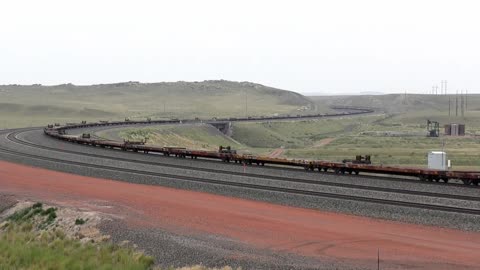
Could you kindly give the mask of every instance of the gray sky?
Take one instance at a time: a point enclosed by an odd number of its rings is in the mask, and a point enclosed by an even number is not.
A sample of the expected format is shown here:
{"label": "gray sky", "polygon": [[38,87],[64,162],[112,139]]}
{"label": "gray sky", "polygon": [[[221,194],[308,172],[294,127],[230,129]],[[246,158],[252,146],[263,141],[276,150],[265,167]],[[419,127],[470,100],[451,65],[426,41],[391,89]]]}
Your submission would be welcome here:
{"label": "gray sky", "polygon": [[252,1],[248,0],[236,1],[181,1],[153,1],[85,0],[81,1],[51,0],[0,0],[0,84],[18,83],[23,84],[58,84],[62,83],[87,84],[126,81],[156,82],[163,81],[222,79],[254,82],[304,93],[313,92],[330,94],[353,93],[364,91],[425,93],[436,83],[440,88],[440,80],[447,79],[450,92],[459,89],[480,90],[480,1],[407,0],[399,1],[344,0],[326,1]]}

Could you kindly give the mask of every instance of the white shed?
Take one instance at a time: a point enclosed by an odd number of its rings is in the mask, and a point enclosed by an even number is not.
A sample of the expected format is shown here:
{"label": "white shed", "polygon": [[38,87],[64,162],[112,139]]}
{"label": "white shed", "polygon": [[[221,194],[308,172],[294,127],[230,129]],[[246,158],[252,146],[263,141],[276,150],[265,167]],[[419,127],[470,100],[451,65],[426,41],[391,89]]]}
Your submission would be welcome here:
{"label": "white shed", "polygon": [[428,167],[429,169],[442,170],[446,170],[448,169],[447,162],[447,156],[445,152],[441,151],[430,151],[428,154]]}

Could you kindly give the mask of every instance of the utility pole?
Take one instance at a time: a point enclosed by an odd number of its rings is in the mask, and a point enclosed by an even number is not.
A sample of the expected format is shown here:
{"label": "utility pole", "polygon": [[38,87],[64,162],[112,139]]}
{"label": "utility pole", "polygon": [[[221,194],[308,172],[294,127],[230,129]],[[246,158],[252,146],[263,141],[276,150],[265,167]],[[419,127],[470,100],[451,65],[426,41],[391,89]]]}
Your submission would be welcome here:
{"label": "utility pole", "polygon": [[464,94],[462,89],[461,94],[461,114],[463,118],[464,116],[464,108],[465,110],[464,105]]}
{"label": "utility pole", "polygon": [[444,82],[442,79],[441,84],[441,93],[439,94],[443,95],[444,91]]}
{"label": "utility pole", "polygon": [[248,101],[247,90],[245,90],[245,116],[248,117]]}
{"label": "utility pole", "polygon": [[451,115],[451,99],[449,96],[449,108],[448,106],[449,110],[449,118]]}
{"label": "utility pole", "polygon": [[445,95],[447,95],[447,80],[445,80],[444,83],[444,87]]}
{"label": "utility pole", "polygon": [[468,91],[469,90],[465,90],[465,110],[467,111],[468,110],[467,105]]}
{"label": "utility pole", "polygon": [[455,105],[456,109],[455,107],[456,111],[456,117],[458,117],[458,91],[457,89],[455,101],[456,101],[456,107]]}
{"label": "utility pole", "polygon": [[381,269],[380,268],[380,262],[379,247],[377,250],[377,270]]}

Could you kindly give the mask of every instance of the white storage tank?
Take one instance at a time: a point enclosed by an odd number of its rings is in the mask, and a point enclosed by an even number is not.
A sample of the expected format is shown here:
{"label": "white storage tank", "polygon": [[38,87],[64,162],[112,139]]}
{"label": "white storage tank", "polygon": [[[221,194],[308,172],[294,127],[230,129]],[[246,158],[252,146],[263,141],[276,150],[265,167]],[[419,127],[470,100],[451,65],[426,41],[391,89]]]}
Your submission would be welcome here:
{"label": "white storage tank", "polygon": [[447,164],[447,156],[445,152],[441,151],[430,151],[428,154],[428,167],[429,169],[442,170],[446,170],[448,169]]}

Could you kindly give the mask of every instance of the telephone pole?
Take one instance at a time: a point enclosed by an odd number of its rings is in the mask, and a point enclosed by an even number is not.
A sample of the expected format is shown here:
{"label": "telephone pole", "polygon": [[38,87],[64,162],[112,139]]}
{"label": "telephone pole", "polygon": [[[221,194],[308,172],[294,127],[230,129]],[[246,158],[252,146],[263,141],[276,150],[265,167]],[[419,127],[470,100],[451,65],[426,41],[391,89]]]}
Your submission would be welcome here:
{"label": "telephone pole", "polygon": [[248,117],[248,99],[247,92],[245,89],[245,116]]}
{"label": "telephone pole", "polygon": [[468,90],[465,90],[465,110],[467,111],[468,110],[467,107],[468,91]]}
{"label": "telephone pole", "polygon": [[456,113],[456,117],[458,117],[458,90],[457,90],[455,98],[455,103],[456,101],[455,107]]}
{"label": "telephone pole", "polygon": [[451,99],[449,96],[449,105],[448,103],[449,107],[449,118],[451,115]]}

